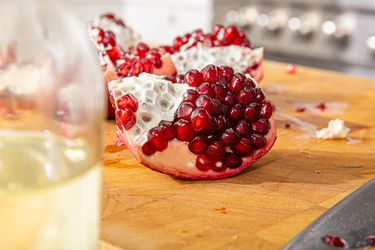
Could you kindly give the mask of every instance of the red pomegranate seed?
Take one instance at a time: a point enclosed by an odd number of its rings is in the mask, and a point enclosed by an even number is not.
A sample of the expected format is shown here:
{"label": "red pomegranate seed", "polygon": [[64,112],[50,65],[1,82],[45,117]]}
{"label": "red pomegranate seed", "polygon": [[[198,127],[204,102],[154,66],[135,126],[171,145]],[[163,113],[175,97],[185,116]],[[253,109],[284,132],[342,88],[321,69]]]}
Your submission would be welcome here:
{"label": "red pomegranate seed", "polygon": [[250,139],[257,150],[258,149],[262,148],[267,145],[265,144],[267,143],[265,137],[261,135],[257,134],[251,134]]}
{"label": "red pomegranate seed", "polygon": [[122,57],[123,53],[120,49],[116,47],[112,47],[111,49],[106,50],[106,52],[112,62],[114,63]]}
{"label": "red pomegranate seed", "polygon": [[190,70],[185,74],[184,81],[186,83],[190,86],[193,87],[197,87],[202,84],[203,78],[202,80],[202,75],[198,70],[194,69],[191,69],[193,70]]}
{"label": "red pomegranate seed", "polygon": [[145,55],[146,58],[151,60],[152,61],[158,59],[160,59],[161,55],[159,54],[157,50],[152,49],[152,50],[147,51]]}
{"label": "red pomegranate seed", "polygon": [[208,129],[211,124],[211,118],[207,111],[201,108],[197,108],[197,109],[193,111],[191,115],[191,119],[192,127],[193,127],[195,131],[203,131]]}
{"label": "red pomegranate seed", "polygon": [[214,163],[211,166],[211,170],[212,170],[216,172],[224,172],[227,168],[228,167],[221,162],[223,161],[218,161]]}
{"label": "red pomegranate seed", "polygon": [[233,92],[237,93],[241,91],[245,85],[245,83],[246,77],[241,73],[235,73],[229,85],[229,90]]}
{"label": "red pomegranate seed", "polygon": [[256,100],[256,95],[255,91],[252,87],[248,86],[245,86],[237,95],[238,102],[241,104],[246,105],[247,105]]}
{"label": "red pomegranate seed", "polygon": [[232,67],[228,66],[222,66],[221,68],[223,72],[222,75],[222,76],[225,80],[226,82],[230,82],[234,74],[234,71]]}
{"label": "red pomegranate seed", "polygon": [[214,41],[212,37],[213,36],[207,35],[206,35],[202,42],[203,46],[209,47],[213,47],[214,45]]}
{"label": "red pomegranate seed", "polygon": [[234,151],[235,152],[240,155],[240,156],[245,157],[249,156],[253,151],[253,148],[251,140],[247,138],[240,138],[238,142],[232,147]]}
{"label": "red pomegranate seed", "polygon": [[176,37],[174,41],[174,47],[179,50],[180,48],[184,43],[181,37]]}
{"label": "red pomegranate seed", "polygon": [[375,246],[375,235],[369,235],[371,236],[367,236],[366,239],[368,243],[372,246]]}
{"label": "red pomegranate seed", "polygon": [[136,60],[132,66],[130,73],[130,74],[134,76],[138,76],[139,74],[143,72],[143,64],[141,62],[137,61]]}
{"label": "red pomegranate seed", "polygon": [[99,28],[95,28],[92,30],[96,30],[97,32],[96,40],[99,44],[103,42],[105,34],[103,30]]}
{"label": "red pomegranate seed", "polygon": [[215,93],[214,94],[214,90],[211,84],[206,82],[202,83],[197,89],[198,93],[206,95],[210,97],[214,97]]}
{"label": "red pomegranate seed", "polygon": [[243,116],[243,110],[242,105],[238,104],[236,104],[230,111],[229,115],[230,119],[234,121],[237,120],[241,119]]}
{"label": "red pomegranate seed", "polygon": [[269,119],[272,116],[273,108],[272,104],[268,101],[266,101],[262,103],[260,107],[260,117]]}
{"label": "red pomegranate seed", "polygon": [[227,94],[227,89],[225,85],[221,83],[217,83],[213,85],[213,89],[215,94],[215,97],[221,101],[224,101]]}
{"label": "red pomegranate seed", "polygon": [[182,40],[184,44],[188,42],[191,36],[191,34],[187,33],[182,37]]}
{"label": "red pomegranate seed", "polygon": [[199,96],[198,92],[194,89],[188,89],[183,95],[183,102],[189,102],[194,104],[197,99]]}
{"label": "red pomegranate seed", "polygon": [[262,90],[263,89],[257,88],[255,90],[256,94],[256,98],[258,102],[262,102],[265,98],[265,96]]}
{"label": "red pomegranate seed", "polygon": [[237,141],[238,140],[238,136],[236,132],[231,128],[228,128],[228,129],[224,131],[220,137],[220,139],[225,145],[230,146],[234,145]]}
{"label": "red pomegranate seed", "polygon": [[148,136],[148,140],[153,148],[157,151],[162,151],[167,148],[168,144],[168,141],[162,132],[160,128],[154,128],[150,130]]}
{"label": "red pomegranate seed", "polygon": [[239,32],[237,37],[235,37],[235,38],[232,42],[232,44],[236,45],[240,45],[245,41],[245,37],[246,38],[244,33],[243,32]]}
{"label": "red pomegranate seed", "polygon": [[258,103],[250,103],[249,105],[245,107],[244,113],[244,117],[247,121],[252,122],[258,119],[259,117],[258,111],[259,113]]}
{"label": "red pomegranate seed", "polygon": [[339,248],[344,248],[348,245],[347,244],[345,240],[338,236],[332,235],[324,235],[326,236],[322,237],[323,242],[330,246],[336,247]]}
{"label": "red pomegranate seed", "polygon": [[210,83],[216,83],[218,80],[217,68],[216,66],[211,64],[212,65],[208,65],[201,70],[202,75],[203,79],[203,81]]}
{"label": "red pomegranate seed", "polygon": [[198,154],[203,153],[206,151],[208,143],[208,139],[206,135],[199,135],[195,137],[194,138],[191,142],[190,141],[188,146],[190,151],[195,154]]}
{"label": "red pomegranate seed", "polygon": [[215,113],[216,109],[215,105],[211,98],[209,96],[205,95],[201,95],[196,101],[196,105],[198,108],[202,108],[206,110],[210,115]]}
{"label": "red pomegranate seed", "polygon": [[116,69],[117,74],[122,77],[124,77],[128,76],[129,72],[131,68],[131,64],[129,62],[125,62],[125,63],[120,64]]}
{"label": "red pomegranate seed", "polygon": [[221,131],[225,130],[228,126],[228,118],[224,115],[219,115],[219,117],[218,115],[216,119],[217,121],[217,128],[220,132]]}
{"label": "red pomegranate seed", "polygon": [[164,76],[163,79],[164,80],[171,81],[169,82],[175,83],[176,82],[176,78],[172,75],[166,75],[168,76]]}
{"label": "red pomegranate seed", "polygon": [[196,160],[196,166],[198,170],[203,171],[205,172],[210,170],[211,169],[211,165],[213,164],[211,160],[207,157],[204,155],[199,155]]}
{"label": "red pomegranate seed", "polygon": [[291,124],[286,122],[284,125],[285,128],[288,129],[291,127]]}
{"label": "red pomegranate seed", "polygon": [[104,32],[103,42],[102,40],[102,42],[104,46],[106,46],[110,45],[112,47],[116,46],[116,42],[114,33],[110,31],[108,31]]}
{"label": "red pomegranate seed", "polygon": [[235,95],[231,92],[228,92],[226,97],[225,98],[224,103],[229,106],[231,107],[237,103],[237,99]]}
{"label": "red pomegranate seed", "polygon": [[128,93],[127,93],[121,97],[122,98],[117,99],[117,108],[122,110],[126,108],[130,109],[134,112],[136,112],[138,109],[138,103],[134,96],[132,94]]}
{"label": "red pomegranate seed", "polygon": [[181,141],[190,141],[194,138],[195,132],[189,121],[184,119],[181,119],[174,123],[176,135],[176,138]]}
{"label": "red pomegranate seed", "polygon": [[136,48],[138,56],[141,58],[145,57],[147,52],[148,52],[150,48],[144,43],[139,43]]}
{"label": "red pomegranate seed", "polygon": [[153,65],[154,63],[155,68],[161,68],[162,66],[162,60],[159,58],[153,60]]}
{"label": "red pomegranate seed", "polygon": [[251,86],[249,87],[255,88],[256,86],[253,80],[249,78],[246,78],[245,82],[245,86]]}
{"label": "red pomegranate seed", "polygon": [[235,128],[235,130],[239,136],[243,136],[244,137],[248,136],[250,132],[250,128],[247,122],[248,121],[242,120],[238,122]]}
{"label": "red pomegranate seed", "polygon": [[286,72],[289,74],[295,74],[297,71],[297,66],[294,64],[288,64],[286,68]]}
{"label": "red pomegranate seed", "polygon": [[269,128],[270,124],[269,124],[268,120],[262,118],[252,123],[251,126],[252,131],[265,135],[268,133]]}
{"label": "red pomegranate seed", "polygon": [[184,76],[186,75],[182,74],[177,74],[176,78],[176,82],[179,83],[184,83]]}
{"label": "red pomegranate seed", "polygon": [[211,144],[219,139],[219,137],[215,134],[212,134],[208,135],[208,140],[209,144]]}
{"label": "red pomegranate seed", "polygon": [[207,129],[205,130],[206,134],[210,134],[214,133],[217,129],[217,122],[215,117],[211,117],[211,122]]}
{"label": "red pomegranate seed", "polygon": [[116,115],[116,121],[118,125],[122,126],[125,130],[129,130],[130,129],[134,126],[136,122],[136,118],[134,113],[131,109],[125,108],[122,110],[117,110]]}
{"label": "red pomegranate seed", "polygon": [[114,20],[115,18],[114,14],[110,13],[105,13],[101,15],[100,14],[100,19],[105,19]]}
{"label": "red pomegranate seed", "polygon": [[155,149],[152,146],[150,142],[146,142],[142,147],[142,152],[147,155],[149,156],[155,153]]}
{"label": "red pomegranate seed", "polygon": [[223,156],[225,152],[225,148],[223,144],[219,141],[215,141],[207,147],[206,154],[210,159],[214,159],[218,160],[219,159]]}
{"label": "red pomegranate seed", "polygon": [[231,169],[233,169],[237,168],[241,166],[243,161],[242,158],[232,153],[226,153],[223,158],[223,165]]}
{"label": "red pomegranate seed", "polygon": [[318,110],[319,108],[321,112],[322,110],[322,112],[326,110],[326,107],[325,103],[321,103],[315,106]]}
{"label": "red pomegranate seed", "polygon": [[231,25],[227,27],[225,31],[224,38],[227,42],[231,43],[238,35],[238,30],[235,26]]}
{"label": "red pomegranate seed", "polygon": [[224,26],[222,25],[215,25],[214,29],[213,30],[213,35],[214,39],[217,39],[218,38],[218,34],[223,30],[224,30]]}
{"label": "red pomegranate seed", "polygon": [[172,54],[174,52],[172,47],[170,46],[160,46],[159,48],[159,52],[161,55],[168,54],[166,53]]}
{"label": "red pomegranate seed", "polygon": [[[143,72],[152,73],[153,71],[154,66],[151,61],[148,60],[144,58],[142,59],[141,59],[138,61],[142,64],[143,70]],[[155,66],[156,68],[156,65]]]}
{"label": "red pomegranate seed", "polygon": [[195,105],[191,103],[187,102],[182,102],[176,111],[175,116],[176,119],[183,119],[190,120],[190,117],[192,113],[195,109]]}
{"label": "red pomegranate seed", "polygon": [[175,132],[174,125],[169,121],[161,121],[158,126],[159,126],[161,130],[164,135],[169,141],[175,138]]}
{"label": "red pomegranate seed", "polygon": [[304,107],[297,107],[296,110],[296,112],[305,112],[306,108]]}

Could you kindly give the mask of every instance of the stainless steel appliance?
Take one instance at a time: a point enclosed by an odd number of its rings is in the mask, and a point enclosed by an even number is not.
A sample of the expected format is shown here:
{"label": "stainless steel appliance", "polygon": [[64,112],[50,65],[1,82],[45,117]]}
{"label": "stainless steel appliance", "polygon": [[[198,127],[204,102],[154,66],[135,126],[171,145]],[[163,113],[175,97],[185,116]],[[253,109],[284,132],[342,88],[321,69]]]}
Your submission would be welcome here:
{"label": "stainless steel appliance", "polygon": [[367,77],[375,78],[375,2],[364,0],[317,0],[313,1],[301,0],[252,0],[240,8],[231,10],[226,13],[226,21],[240,26],[248,32],[253,43],[264,46],[266,50],[266,58],[330,69]]}

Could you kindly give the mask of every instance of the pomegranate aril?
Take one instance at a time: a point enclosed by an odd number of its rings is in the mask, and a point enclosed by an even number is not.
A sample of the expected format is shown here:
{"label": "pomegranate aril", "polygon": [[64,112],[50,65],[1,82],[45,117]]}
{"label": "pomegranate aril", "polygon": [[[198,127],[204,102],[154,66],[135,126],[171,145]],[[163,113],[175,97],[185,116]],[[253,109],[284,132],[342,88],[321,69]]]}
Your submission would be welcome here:
{"label": "pomegranate aril", "polygon": [[203,40],[202,42],[203,46],[209,47],[213,47],[214,45],[214,41],[212,37],[210,36],[206,36]]}
{"label": "pomegranate aril", "polygon": [[176,135],[176,138],[181,141],[190,141],[194,138],[195,134],[195,132],[191,124],[188,120],[182,119],[181,119],[174,123]]}
{"label": "pomegranate aril", "polygon": [[228,122],[229,124],[228,118],[224,115],[220,115],[216,117],[217,123],[217,128],[219,131],[223,131],[224,130],[228,127]]}
{"label": "pomegranate aril", "polygon": [[215,95],[214,90],[211,84],[207,82],[205,82],[201,84],[197,89],[198,93],[206,95],[210,97],[213,97]]}
{"label": "pomegranate aril", "polygon": [[185,75],[183,74],[177,74],[176,77],[176,82],[179,83],[184,83],[184,79]]}
{"label": "pomegranate aril", "polygon": [[208,143],[208,139],[206,135],[199,135],[195,137],[194,138],[188,145],[189,149],[192,153],[197,154],[203,153],[206,151]]}
{"label": "pomegranate aril", "polygon": [[206,130],[205,129],[206,134],[210,134],[214,133],[217,129],[218,128],[216,119],[215,117],[211,117],[211,121],[210,124]]}
{"label": "pomegranate aril", "polygon": [[208,138],[208,142],[211,144],[219,139],[218,135],[214,134],[209,134],[207,138]]}
{"label": "pomegranate aril", "polygon": [[320,111],[324,112],[322,111],[326,110],[327,107],[326,107],[325,103],[320,103],[314,107],[321,110]]}
{"label": "pomegranate aril", "polygon": [[199,108],[195,110],[194,110],[191,115],[191,119],[192,127],[193,127],[195,131],[203,131],[208,129],[211,123],[211,118],[207,111],[205,109]]}
{"label": "pomegranate aril", "polygon": [[247,105],[256,100],[256,95],[255,91],[252,87],[248,86],[245,86],[237,95],[238,102],[241,104],[246,105]]}
{"label": "pomegranate aril", "polygon": [[215,94],[215,97],[221,101],[224,101],[227,94],[227,89],[225,85],[221,83],[217,83],[213,85],[213,89]]}
{"label": "pomegranate aril", "polygon": [[234,121],[241,119],[243,116],[243,109],[242,105],[238,104],[237,104],[230,110],[229,115],[230,119]]}
{"label": "pomegranate aril", "polygon": [[263,118],[260,119],[252,123],[251,126],[252,131],[265,135],[267,134],[270,126],[269,121]]}
{"label": "pomegranate aril", "polygon": [[253,80],[249,78],[246,78],[245,82],[245,86],[249,86],[250,87],[255,88],[256,86]]}
{"label": "pomegranate aril", "polygon": [[238,136],[236,132],[231,128],[229,128],[223,132],[220,137],[220,139],[225,145],[230,146],[234,145],[237,141],[238,140]]}
{"label": "pomegranate aril", "polygon": [[149,156],[155,153],[155,149],[152,146],[150,142],[146,142],[142,147],[142,152],[147,155]]}
{"label": "pomegranate aril", "polygon": [[130,109],[134,112],[136,112],[138,108],[138,103],[134,96],[132,94],[128,93],[124,95],[121,98],[117,99],[117,108],[121,110],[125,109],[126,108]]}
{"label": "pomegranate aril", "polygon": [[215,113],[216,109],[215,105],[211,98],[209,96],[205,95],[201,95],[196,101],[196,105],[198,108],[202,108],[206,110],[210,115]]}
{"label": "pomegranate aril", "polygon": [[227,27],[225,31],[224,38],[227,42],[231,43],[238,35],[238,30],[235,26],[231,25]]}
{"label": "pomegranate aril", "polygon": [[130,129],[134,126],[136,122],[136,118],[134,113],[131,109],[125,108],[122,110],[117,110],[116,115],[116,123],[120,126],[122,126],[125,130],[129,130]]}
{"label": "pomegranate aril", "polygon": [[157,58],[153,60],[153,65],[154,63],[155,68],[161,68],[162,66],[162,60],[159,58]]}
{"label": "pomegranate aril", "polygon": [[190,116],[195,109],[195,105],[191,103],[187,102],[182,102],[184,103],[181,103],[177,110],[175,114],[175,118],[178,119],[182,118],[183,119],[190,120]]}
{"label": "pomegranate aril", "polygon": [[166,139],[170,141],[171,140],[175,138],[175,132],[174,125],[169,121],[161,121],[158,126],[159,126],[162,132],[166,138]]}
{"label": "pomegranate aril", "polygon": [[166,75],[168,76],[164,76],[163,79],[164,80],[171,81],[169,82],[175,83],[176,82],[176,78],[172,75]]}
{"label": "pomegranate aril", "polygon": [[234,71],[232,67],[228,66],[222,66],[221,68],[223,72],[222,75],[222,77],[227,81],[225,82],[230,82],[234,74]]}
{"label": "pomegranate aril", "polygon": [[244,113],[244,117],[247,121],[252,122],[258,119],[259,117],[259,113],[258,115],[259,110],[259,106],[258,103],[252,103],[245,107]]}
{"label": "pomegranate aril", "polygon": [[96,39],[97,43],[100,43],[98,44],[102,43],[105,35],[104,31],[102,29],[94,28],[92,29],[97,31]]}
{"label": "pomegranate aril", "polygon": [[199,96],[198,92],[194,89],[188,89],[188,91],[187,89],[183,95],[183,102],[189,102],[194,104],[197,99]]}
{"label": "pomegranate aril", "polygon": [[229,106],[231,107],[236,104],[237,100],[236,96],[231,92],[228,92],[226,97],[225,98],[224,103]]}
{"label": "pomegranate aril", "polygon": [[106,52],[112,62],[114,63],[122,57],[123,53],[120,49],[116,47],[112,47],[111,49],[106,50]]}
{"label": "pomegranate aril", "polygon": [[136,48],[138,56],[141,58],[145,57],[147,52],[148,52],[150,48],[144,43],[139,43]]}
{"label": "pomegranate aril", "polygon": [[246,77],[241,73],[235,73],[233,76],[228,88],[229,88],[230,91],[237,93],[241,91],[244,88],[245,84]]}
{"label": "pomegranate aril", "polygon": [[215,141],[207,147],[206,154],[210,159],[214,159],[218,160],[219,159],[223,156],[225,152],[225,148],[223,144],[219,141]]}
{"label": "pomegranate aril", "polygon": [[176,37],[174,41],[174,47],[179,50],[179,49],[184,43],[181,37]]}
{"label": "pomegranate aril", "polygon": [[250,139],[255,147],[255,148],[259,149],[264,147],[265,146],[267,142],[264,136],[259,134],[251,134]]}
{"label": "pomegranate aril", "polygon": [[339,236],[333,235],[326,235],[322,237],[323,242],[330,246],[332,246],[338,248],[346,248],[347,246],[347,244],[345,240]]}
{"label": "pomegranate aril", "polygon": [[144,58],[142,59],[141,59],[138,61],[142,64],[143,68],[143,72],[152,73],[154,68],[154,66],[151,61],[148,60]]}
{"label": "pomegranate aril", "polygon": [[201,70],[203,81],[210,83],[216,83],[218,80],[217,67],[214,65],[208,65]]}
{"label": "pomegranate aril", "polygon": [[255,89],[256,94],[256,98],[258,102],[262,102],[263,101],[265,97],[263,92],[262,89],[258,88]]}
{"label": "pomegranate aril", "polygon": [[211,166],[211,170],[215,171],[216,172],[224,172],[227,168],[227,166],[222,163],[224,162],[220,161],[216,161],[218,162],[214,162]]}
{"label": "pomegranate aril", "polygon": [[160,128],[154,128],[150,130],[148,136],[148,140],[153,148],[157,151],[162,151],[167,148],[168,144],[168,140],[167,139],[162,132]]}
{"label": "pomegranate aril", "polygon": [[233,151],[243,157],[246,157],[250,155],[253,151],[254,150],[253,147],[251,140],[247,138],[240,138],[236,144],[232,147]]}
{"label": "pomegranate aril", "polygon": [[105,19],[114,20],[115,18],[114,14],[110,13],[105,13],[101,15],[100,14],[100,19]]}
{"label": "pomegranate aril", "polygon": [[224,31],[224,26],[222,25],[215,25],[214,29],[213,30],[213,36],[216,40],[218,37],[219,31],[220,33],[223,29]]}
{"label": "pomegranate aril", "polygon": [[198,170],[203,171],[205,172],[210,170],[213,163],[212,162],[209,158],[204,155],[199,155],[196,160],[196,166]]}
{"label": "pomegranate aril", "polygon": [[232,153],[226,153],[223,158],[223,165],[227,167],[228,168],[233,169],[237,168],[241,166],[243,161],[242,158]]}
{"label": "pomegranate aril", "polygon": [[249,135],[250,131],[251,131],[249,126],[247,122],[244,120],[240,120],[242,121],[239,121],[235,128],[236,133],[240,136],[245,137]]}
{"label": "pomegranate aril", "polygon": [[266,101],[262,103],[260,107],[260,117],[269,119],[272,116],[273,108],[271,103],[267,101]]}
{"label": "pomegranate aril", "polygon": [[160,46],[159,49],[158,48],[160,54],[163,55],[168,53],[172,54],[174,51],[172,47],[170,46]]}
{"label": "pomegranate aril", "polygon": [[198,70],[194,69],[191,69],[193,70],[190,70],[185,74],[184,81],[186,83],[190,86],[193,87],[197,87],[202,84],[203,78],[202,80],[202,75]]}
{"label": "pomegranate aril", "polygon": [[106,46],[110,45],[112,47],[116,46],[116,42],[114,33],[110,31],[106,31],[108,32],[104,32],[103,42],[102,40],[102,42],[104,46]]}

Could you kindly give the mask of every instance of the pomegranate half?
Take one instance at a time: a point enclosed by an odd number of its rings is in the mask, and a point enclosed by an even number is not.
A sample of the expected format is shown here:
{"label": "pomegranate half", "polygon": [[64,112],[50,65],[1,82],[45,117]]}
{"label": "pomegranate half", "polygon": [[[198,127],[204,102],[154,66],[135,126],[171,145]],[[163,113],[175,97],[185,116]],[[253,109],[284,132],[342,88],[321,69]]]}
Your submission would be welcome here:
{"label": "pomegranate half", "polygon": [[240,73],[235,73],[232,67],[226,66],[218,67],[213,65],[209,65],[200,70],[190,70],[183,77],[161,76],[146,73],[109,82],[110,100],[116,111],[117,138],[119,145],[126,145],[132,152],[139,162],[152,169],[175,177],[187,179],[219,179],[235,175],[245,169],[265,155],[272,147],[276,139],[276,131],[274,121],[272,117],[273,108],[270,102],[266,100],[263,92],[257,85],[255,80]]}

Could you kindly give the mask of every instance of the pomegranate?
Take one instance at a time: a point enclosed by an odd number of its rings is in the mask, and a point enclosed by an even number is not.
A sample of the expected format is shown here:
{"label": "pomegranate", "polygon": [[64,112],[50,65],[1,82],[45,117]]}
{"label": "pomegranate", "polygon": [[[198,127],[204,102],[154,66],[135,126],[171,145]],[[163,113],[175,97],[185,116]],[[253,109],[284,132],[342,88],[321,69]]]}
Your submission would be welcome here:
{"label": "pomegranate", "polygon": [[236,71],[249,74],[259,82],[263,76],[262,66],[263,56],[263,48],[253,49],[251,44],[246,35],[235,26],[232,25],[225,27],[221,25],[216,25],[211,33],[205,33],[199,29],[178,37],[174,39],[173,47],[168,50],[170,54],[178,72],[185,72],[193,68],[198,69],[203,67],[208,64],[221,65],[229,65]]}
{"label": "pomegranate", "polygon": [[143,73],[138,76],[128,77],[110,82],[109,87],[111,103],[115,107],[118,144],[127,146],[138,160],[146,166],[157,171],[165,173],[175,177],[187,179],[219,179],[235,175],[248,167],[267,153],[273,145],[276,139],[275,123],[272,117],[272,106],[254,80],[241,73],[234,73],[233,68],[226,66],[220,67],[209,65],[200,70],[190,70],[180,78],[181,83],[177,83],[177,79],[173,77]]}

